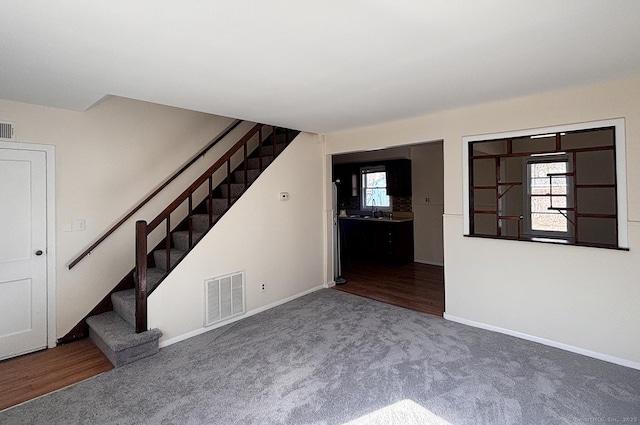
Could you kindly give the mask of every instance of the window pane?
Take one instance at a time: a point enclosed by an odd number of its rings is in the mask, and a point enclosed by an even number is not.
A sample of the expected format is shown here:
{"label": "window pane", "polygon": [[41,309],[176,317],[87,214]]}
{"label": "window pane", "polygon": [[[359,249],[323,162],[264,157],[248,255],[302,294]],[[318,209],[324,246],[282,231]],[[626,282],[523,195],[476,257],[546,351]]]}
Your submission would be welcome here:
{"label": "window pane", "polygon": [[567,163],[564,161],[560,161],[558,162],[544,162],[534,163],[530,164],[531,168],[531,177],[547,177],[548,179],[548,174],[553,173],[567,173]]}
{"label": "window pane", "polygon": [[567,219],[561,214],[557,212],[545,212],[543,213],[531,213],[531,224],[532,230],[540,231],[561,232],[568,232]]}
{"label": "window pane", "polygon": [[551,178],[551,193],[554,194],[561,194],[566,195],[567,193],[567,177],[555,177]]}
{"label": "window pane", "polygon": [[380,207],[390,207],[390,201],[389,197],[386,192],[386,188],[382,189],[365,189],[365,205],[369,207],[379,206]]}
{"label": "window pane", "polygon": [[567,206],[567,200],[566,196],[531,196],[531,212],[538,212],[549,213],[553,211],[548,209],[553,205],[554,208],[562,208]]}
{"label": "window pane", "polygon": [[367,188],[386,188],[387,185],[386,180],[386,172],[371,172],[366,174],[366,181],[365,183]]}

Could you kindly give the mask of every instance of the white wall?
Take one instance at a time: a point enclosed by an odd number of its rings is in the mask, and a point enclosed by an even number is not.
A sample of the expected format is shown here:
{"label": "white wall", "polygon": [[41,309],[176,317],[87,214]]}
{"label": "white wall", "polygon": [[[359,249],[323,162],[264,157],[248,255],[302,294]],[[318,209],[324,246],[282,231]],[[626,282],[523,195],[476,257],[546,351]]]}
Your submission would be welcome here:
{"label": "white wall", "polygon": [[[326,154],[331,154],[442,139],[444,143],[444,219],[446,317],[525,336],[640,368],[640,253],[640,78],[582,87],[460,109],[377,126],[326,135]],[[615,118],[626,119],[629,252],[572,246],[559,246],[526,242],[463,237],[463,184],[462,137]]]}
{"label": "white wall", "polygon": [[[287,149],[274,161],[191,252],[149,297],[148,310],[148,327],[159,328],[163,333],[160,344],[166,344],[203,331],[205,305],[204,294],[204,279],[239,271],[246,272],[246,311],[252,312],[318,288],[326,282],[324,263],[324,236],[327,232],[324,221],[322,189],[324,178],[330,179],[323,166],[323,144],[320,136],[301,133]],[[279,194],[282,190],[290,193],[289,201],[279,201]],[[266,292],[260,292],[260,282],[266,282]]]}
{"label": "white wall", "polygon": [[444,211],[444,196],[443,181],[444,177],[443,148],[442,142],[434,142],[426,144],[422,144],[411,148],[412,168],[412,210],[414,214],[414,257],[416,262],[438,265],[443,265],[444,258],[442,216]]}
{"label": "white wall", "polygon": [[[134,219],[151,219],[186,187],[207,161],[200,161],[194,170],[170,185],[167,192],[145,208],[74,268],[68,271],[68,264],[131,208],[228,126],[233,120],[226,118],[111,96],[83,113],[0,100],[0,119],[16,122],[18,141],[54,145],[56,157],[57,276],[57,337],[62,337],[85,316],[134,265]],[[67,228],[75,219],[86,219],[86,232],[67,232]],[[221,145],[205,157],[210,161],[225,147]]]}

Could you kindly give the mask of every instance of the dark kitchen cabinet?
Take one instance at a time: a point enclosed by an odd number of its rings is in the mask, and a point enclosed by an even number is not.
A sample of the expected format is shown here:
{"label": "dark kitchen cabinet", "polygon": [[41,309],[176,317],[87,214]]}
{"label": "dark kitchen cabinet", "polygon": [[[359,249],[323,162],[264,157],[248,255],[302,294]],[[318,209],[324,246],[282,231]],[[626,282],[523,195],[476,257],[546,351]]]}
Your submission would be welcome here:
{"label": "dark kitchen cabinet", "polygon": [[413,226],[413,221],[395,221],[371,219],[360,219],[342,218],[340,222],[342,232],[342,245],[343,261],[361,261],[380,262],[394,264],[406,264],[414,261]]}
{"label": "dark kitchen cabinet", "polygon": [[411,169],[411,160],[407,159],[399,159],[399,160],[386,161],[385,166],[387,173],[387,193],[391,196],[411,196],[412,192]]}

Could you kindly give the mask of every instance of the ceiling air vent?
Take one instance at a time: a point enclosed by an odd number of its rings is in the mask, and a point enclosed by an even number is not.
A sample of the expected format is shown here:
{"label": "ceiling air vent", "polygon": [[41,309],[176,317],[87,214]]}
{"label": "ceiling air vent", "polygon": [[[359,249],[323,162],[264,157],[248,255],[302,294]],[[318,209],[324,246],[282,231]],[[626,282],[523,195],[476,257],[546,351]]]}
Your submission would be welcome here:
{"label": "ceiling air vent", "polygon": [[16,141],[15,134],[15,123],[8,121],[0,121],[0,141]]}

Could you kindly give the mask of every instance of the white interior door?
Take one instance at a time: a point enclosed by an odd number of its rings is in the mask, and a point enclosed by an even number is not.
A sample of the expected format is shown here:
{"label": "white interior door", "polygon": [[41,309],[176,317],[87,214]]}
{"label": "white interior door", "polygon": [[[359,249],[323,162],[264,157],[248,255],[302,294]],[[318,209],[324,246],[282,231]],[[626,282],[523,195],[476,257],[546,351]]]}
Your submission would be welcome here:
{"label": "white interior door", "polygon": [[6,149],[0,147],[0,360],[47,347],[47,232],[46,153],[41,151]]}

